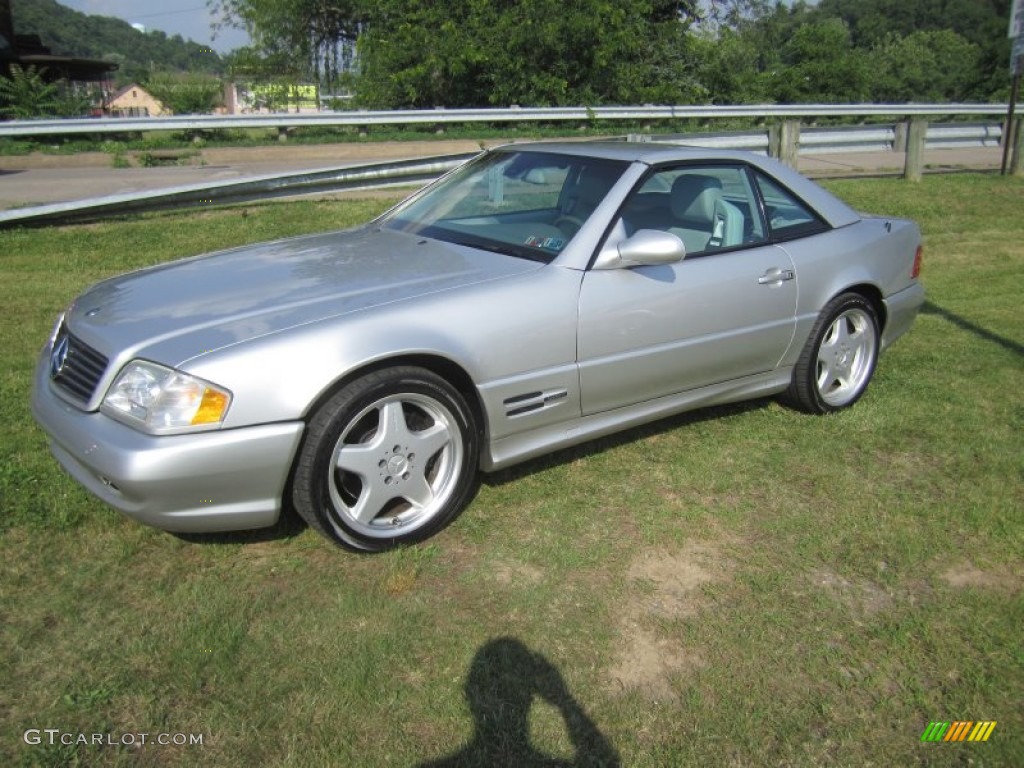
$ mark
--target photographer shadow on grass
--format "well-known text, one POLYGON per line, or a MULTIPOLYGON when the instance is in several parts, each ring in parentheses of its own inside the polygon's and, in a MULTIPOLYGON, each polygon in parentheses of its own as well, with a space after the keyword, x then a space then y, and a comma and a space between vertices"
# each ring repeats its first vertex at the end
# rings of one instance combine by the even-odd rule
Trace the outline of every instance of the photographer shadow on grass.
POLYGON ((474 722, 473 740, 453 755, 423 763, 419 768, 448 768, 476 766, 530 768, 543 766, 553 768, 585 766, 619 767, 621 762, 617 752, 570 693, 559 671, 541 655, 534 653, 515 638, 500 638, 488 642, 476 654, 469 669, 465 691, 474 722), (545 755, 530 744, 529 713, 535 699, 548 703, 560 712, 575 751, 573 760, 545 755))

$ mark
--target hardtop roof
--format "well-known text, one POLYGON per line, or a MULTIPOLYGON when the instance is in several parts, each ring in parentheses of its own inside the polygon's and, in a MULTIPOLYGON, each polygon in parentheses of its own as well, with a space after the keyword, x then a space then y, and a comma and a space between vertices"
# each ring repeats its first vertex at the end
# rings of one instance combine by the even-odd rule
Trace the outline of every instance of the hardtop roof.
POLYGON ((707 162, 742 163, 756 168, 783 185, 811 206, 833 227, 847 226, 862 218, 855 210, 826 190, 794 169, 772 158, 747 151, 652 142, 598 141, 542 141, 510 144, 497 147, 490 151, 511 152, 539 152, 640 163, 652 166, 676 163, 707 162))

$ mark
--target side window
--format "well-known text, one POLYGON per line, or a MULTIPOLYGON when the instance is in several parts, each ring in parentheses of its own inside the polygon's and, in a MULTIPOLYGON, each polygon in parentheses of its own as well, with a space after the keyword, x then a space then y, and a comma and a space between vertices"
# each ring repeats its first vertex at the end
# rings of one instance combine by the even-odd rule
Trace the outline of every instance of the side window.
POLYGON ((748 174, 743 166, 718 165, 710 166, 687 165, 658 170, 633 192, 623 207, 622 222, 628 234, 644 228, 670 232, 680 237, 686 248, 687 258, 763 242, 767 240, 755 193, 748 174))
POLYGON ((827 230, 828 226, 809 208, 777 183, 763 174, 757 173, 757 183, 764 202, 765 210, 773 240, 783 240, 815 234, 827 230))

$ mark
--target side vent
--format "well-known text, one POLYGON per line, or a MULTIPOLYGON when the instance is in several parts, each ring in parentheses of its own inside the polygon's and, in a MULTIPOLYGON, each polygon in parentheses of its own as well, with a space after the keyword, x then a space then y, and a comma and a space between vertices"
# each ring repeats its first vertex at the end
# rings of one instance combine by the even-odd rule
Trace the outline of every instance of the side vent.
POLYGON ((558 405, 568 397, 567 389, 559 389, 545 392, 531 392, 506 398, 503 403, 507 417, 511 418, 535 412, 558 405))

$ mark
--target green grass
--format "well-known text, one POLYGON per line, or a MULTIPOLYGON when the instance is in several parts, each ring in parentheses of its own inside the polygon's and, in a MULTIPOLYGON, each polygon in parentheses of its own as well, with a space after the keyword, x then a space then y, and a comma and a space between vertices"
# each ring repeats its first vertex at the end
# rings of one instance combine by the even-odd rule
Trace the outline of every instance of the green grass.
POLYGON ((1019 310, 1024 272, 1024 183, 993 176, 930 176, 917 186, 897 180, 835 181, 827 185, 860 209, 913 217, 923 225, 928 304, 912 331, 884 355, 866 399, 844 414, 817 419, 765 401, 693 413, 530 463, 485 479, 474 502, 451 527, 423 546, 372 557, 347 554, 299 526, 190 542, 133 523, 95 501, 59 472, 28 412, 29 381, 34 359, 58 311, 87 284, 109 273, 242 242, 365 220, 388 201, 278 204, 139 218, 85 226, 0 232, 0 294, 5 312, 0 380, 0 765, 408 765, 455 754, 467 765, 527 765, 537 751, 590 765, 842 765, 1015 766, 1024 757, 1024 521, 1024 327, 1019 310), (50 728, 69 734, 202 733, 203 745, 87 746, 24 743, 25 730, 50 728), (921 744, 920 736, 931 720, 997 720, 986 744, 921 744))

